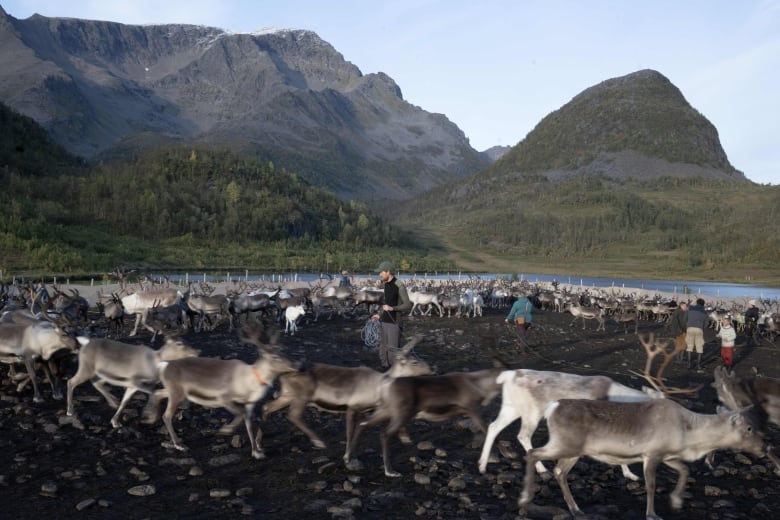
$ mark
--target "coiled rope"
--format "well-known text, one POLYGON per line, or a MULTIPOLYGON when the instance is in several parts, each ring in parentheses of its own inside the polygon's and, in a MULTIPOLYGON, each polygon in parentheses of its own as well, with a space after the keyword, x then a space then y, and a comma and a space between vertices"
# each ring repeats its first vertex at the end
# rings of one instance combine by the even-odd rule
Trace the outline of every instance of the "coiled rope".
POLYGON ((361 338, 366 346, 370 348, 375 348, 379 346, 381 334, 381 322, 378 320, 372 320, 370 317, 366 322, 365 326, 361 330, 361 338))

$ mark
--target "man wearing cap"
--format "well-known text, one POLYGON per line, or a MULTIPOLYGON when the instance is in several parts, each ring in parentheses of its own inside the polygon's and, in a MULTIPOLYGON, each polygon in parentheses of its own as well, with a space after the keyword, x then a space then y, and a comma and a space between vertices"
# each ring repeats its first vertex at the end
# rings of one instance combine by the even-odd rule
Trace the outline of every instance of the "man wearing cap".
POLYGON ((405 287, 401 281, 396 278, 396 270, 393 262, 383 261, 376 270, 380 279, 384 284, 384 301, 380 313, 372 316, 371 320, 380 320, 382 324, 379 349, 379 356, 382 367, 387 367, 394 363, 396 354, 400 346, 401 324, 401 314, 411 309, 412 305, 405 287))

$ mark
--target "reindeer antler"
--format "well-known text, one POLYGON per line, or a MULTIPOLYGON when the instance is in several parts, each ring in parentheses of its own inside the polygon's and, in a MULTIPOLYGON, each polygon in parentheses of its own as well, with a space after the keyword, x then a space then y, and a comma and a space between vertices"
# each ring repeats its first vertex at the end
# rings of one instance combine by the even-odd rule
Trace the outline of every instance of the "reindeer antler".
POLYGON ((647 358, 643 373, 631 371, 634 374, 644 378, 654 389, 662 393, 667 397, 674 395, 692 395, 697 393, 700 387, 691 388, 667 387, 663 379, 663 372, 677 355, 686 347, 683 343, 677 344, 670 348, 671 340, 656 340, 653 332, 647 335, 638 335, 639 339, 647 354, 647 358), (654 359, 659 355, 663 355, 663 359, 658 368, 656 375, 651 375, 651 371, 654 359))
POLYGON ((242 342, 256 346, 259 350, 264 351, 274 352, 280 349, 278 342, 280 334, 278 330, 273 332, 267 330, 263 322, 256 320, 250 320, 239 331, 239 337, 242 342), (268 343, 263 340, 264 336, 268 338, 268 343))
POLYGON ((423 336, 420 334, 418 334, 413 337, 403 346, 401 350, 403 355, 408 355, 421 340, 423 336))

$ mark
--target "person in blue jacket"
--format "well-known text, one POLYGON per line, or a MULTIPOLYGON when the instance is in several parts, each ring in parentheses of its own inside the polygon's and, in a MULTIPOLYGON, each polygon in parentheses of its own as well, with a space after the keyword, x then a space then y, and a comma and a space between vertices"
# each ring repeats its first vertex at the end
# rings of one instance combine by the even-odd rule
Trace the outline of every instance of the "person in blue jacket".
POLYGON ((505 320, 506 322, 515 324, 516 329, 518 336, 518 347, 521 352, 527 344, 526 333, 533 319, 532 310, 533 312, 533 304, 527 296, 521 295, 513 304, 505 320), (517 319, 523 317, 522 321, 517 319))

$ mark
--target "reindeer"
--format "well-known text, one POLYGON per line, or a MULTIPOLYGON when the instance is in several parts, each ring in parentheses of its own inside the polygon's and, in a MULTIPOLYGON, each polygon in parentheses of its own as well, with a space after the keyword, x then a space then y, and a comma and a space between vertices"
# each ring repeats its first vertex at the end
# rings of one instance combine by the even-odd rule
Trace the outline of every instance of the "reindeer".
MULTIPOLYGON (((663 373, 678 351, 667 351, 668 344, 656 340, 653 334, 639 338, 646 352, 647 360, 642 375, 653 388, 633 389, 602 375, 588 376, 559 372, 538 371, 525 369, 502 372, 496 381, 502 386, 502 404, 498 417, 489 425, 479 460, 479 472, 485 473, 493 442, 499 433, 518 418, 523 418, 517 438, 527 453, 532 449, 532 437, 542 417, 547 403, 562 399, 587 399, 620 402, 641 402, 681 393, 691 393, 697 390, 670 388, 664 384, 663 373), (653 365, 657 356, 662 354, 664 358, 655 376, 651 375, 653 365)), ((635 481, 639 478, 625 465, 621 466, 624 477, 635 481)), ((536 466, 536 472, 547 475, 547 468, 539 461, 536 466)))
POLYGON ((184 344, 181 340, 168 337, 162 348, 157 351, 145 346, 128 344, 106 339, 78 337, 78 342, 82 345, 78 355, 78 371, 67 383, 67 415, 72 416, 74 411, 73 396, 74 388, 91 378, 92 384, 105 398, 111 407, 117 409, 111 420, 112 427, 116 428, 120 427, 119 418, 123 410, 137 390, 150 395, 149 410, 155 409, 154 396, 155 387, 159 381, 158 367, 161 362, 199 355, 198 351, 184 344), (106 383, 126 388, 120 404, 105 386, 106 383))
POLYGON ((346 309, 347 302, 353 301, 354 297, 352 288, 348 286, 326 287, 319 285, 312 289, 311 300, 316 322, 324 307, 328 306, 335 310, 338 315, 342 315, 346 309))
POLYGON ((255 291, 245 294, 235 294, 230 298, 229 309, 230 313, 240 322, 240 318, 242 314, 248 314, 252 312, 261 312, 266 314, 274 307, 275 303, 273 299, 279 290, 267 292, 255 291))
POLYGON ((595 319, 598 323, 596 330, 605 331, 605 322, 602 310, 597 307, 593 308, 582 307, 577 302, 568 302, 566 309, 572 314, 573 318, 569 326, 573 326, 575 322, 578 318, 582 319, 582 327, 585 331, 585 321, 588 320, 595 319))
POLYGON ((234 420, 220 429, 220 434, 231 434, 243 419, 250 440, 252 457, 258 460, 265 457, 262 450, 262 430, 258 428, 257 438, 253 434, 252 422, 256 403, 264 397, 276 378, 281 374, 298 370, 299 364, 282 355, 274 340, 272 346, 261 342, 257 331, 250 333, 242 329, 242 341, 257 346, 262 355, 252 366, 236 359, 227 360, 195 357, 180 359, 161 363, 160 374, 163 390, 157 392, 159 397, 167 397, 168 401, 163 420, 174 448, 183 451, 188 450, 180 441, 173 427, 172 420, 178 406, 185 399, 208 408, 224 408, 234 414, 234 420))
POLYGON ((124 296, 121 300, 126 314, 130 315, 135 314, 136 318, 135 324, 130 336, 136 336, 140 324, 153 333, 156 331, 147 322, 149 311, 154 307, 166 307, 174 305, 179 305, 184 297, 183 293, 175 289, 164 289, 160 290, 144 291, 134 293, 124 296))
POLYGON ((496 382, 496 375, 505 368, 501 367, 482 370, 474 372, 454 372, 438 376, 428 375, 384 379, 379 389, 380 398, 371 416, 359 424, 352 439, 349 451, 354 452, 362 429, 384 422, 388 422, 387 426, 380 432, 385 476, 396 477, 401 475, 392 469, 389 456, 388 441, 390 437, 402 431, 407 422, 413 418, 423 419, 431 421, 442 421, 460 415, 467 415, 482 433, 486 431, 485 422, 480 413, 480 407, 488 405, 499 392, 500 388, 496 382))
POLYGON ((102 298, 103 298, 99 291, 97 306, 99 311, 107 322, 110 329, 113 329, 118 335, 122 329, 125 313, 121 298, 116 293, 112 293, 106 303, 103 303, 102 298))
POLYGON ((410 355, 421 338, 417 336, 404 345, 400 352, 396 355, 394 363, 387 372, 381 373, 367 367, 345 367, 315 363, 296 373, 282 374, 279 378, 281 389, 276 398, 263 406, 263 420, 270 414, 289 406, 288 420, 306 434, 316 448, 325 448, 325 442, 307 426, 303 419, 303 414, 306 407, 311 406, 323 411, 335 413, 346 413, 346 448, 343 458, 345 463, 349 463, 351 439, 355 429, 354 420, 357 415, 373 410, 379 398, 379 390, 383 381, 390 380, 397 377, 430 374, 431 370, 428 364, 410 355))
POLYGON ((215 318, 214 322, 210 325, 209 330, 213 330, 223 317, 228 318, 229 330, 233 330, 233 321, 231 312, 229 310, 229 301, 227 296, 223 295, 210 295, 190 294, 186 301, 187 312, 198 318, 193 324, 193 331, 198 332, 203 331, 207 318, 211 323, 211 317, 215 318))
MULTIPOLYGON (((43 367, 52 389, 52 394, 55 399, 62 399, 62 394, 55 376, 56 370, 51 361, 54 354, 61 350, 74 351, 77 346, 76 340, 65 332, 64 328, 60 325, 51 321, 41 321, 24 323, 6 323, 0 324, 0 355, 9 356, 1 358, 1 362, 14 363, 21 359, 24 363, 34 390, 34 402, 43 402, 35 373, 35 361, 39 359, 44 362, 43 367)), ((19 385, 19 389, 23 388, 26 381, 19 385)))
MULTIPOLYGON (((768 421, 780 427, 780 379, 761 377, 753 377, 741 378, 737 377, 723 367, 717 367, 714 372, 714 382, 712 386, 716 389, 720 402, 729 409, 733 411, 740 411, 748 409, 752 406, 762 409, 767 415, 768 421)), ((767 451, 767 456, 776 466, 775 473, 780 475, 780 461, 770 447, 767 451)))
MULTIPOLYGON (((662 394, 627 387, 606 376, 586 376, 567 373, 520 369, 505 371, 499 374, 496 383, 502 387, 502 403, 500 411, 495 420, 489 425, 479 460, 479 471, 485 474, 491 449, 495 439, 501 431, 518 418, 523 419, 517 438, 527 453, 532 449, 532 437, 543 416, 545 407, 550 401, 567 398, 573 398, 630 402, 637 402, 662 397, 662 394)), ((625 464, 622 468, 624 476, 632 480, 639 480, 625 464)), ((542 474, 548 473, 546 468, 540 461, 536 466, 536 471, 542 474)))
POLYGON ((522 510, 532 501, 535 490, 535 466, 543 460, 557 460, 554 473, 572 516, 584 515, 573 498, 567 479, 570 470, 583 455, 608 464, 626 464, 642 462, 647 496, 646 519, 660 520, 654 509, 657 465, 664 463, 678 473, 678 481, 670 496, 671 508, 678 509, 682 508, 684 491, 689 473, 684 461, 694 461, 717 449, 729 448, 759 455, 766 453, 761 421, 753 411, 711 415, 695 413, 670 399, 661 399, 635 403, 570 399, 550 402, 545 412, 550 440, 543 447, 531 449, 527 454, 524 487, 518 504, 522 510))
POLYGON ((456 294, 448 293, 444 293, 441 297, 440 304, 443 309, 447 311, 448 318, 451 317, 454 311, 456 317, 460 316, 460 297, 456 294))
POLYGON ((55 285, 53 287, 55 293, 52 297, 53 311, 58 314, 69 323, 76 323, 80 321, 88 322, 89 303, 84 297, 80 295, 77 289, 70 289, 71 294, 69 296, 58 289, 55 285))
POLYGON ((439 312, 440 317, 443 317, 443 310, 439 303, 437 294, 411 290, 407 292, 410 300, 413 304, 408 316, 412 316, 416 308, 422 315, 430 315, 432 307, 435 307, 439 312), (422 306, 429 307, 424 313, 421 309, 422 306))
POLYGON ((298 325, 297 323, 299 318, 305 315, 306 311, 304 305, 300 305, 290 306, 286 308, 285 313, 285 334, 295 335, 298 329, 298 325))
POLYGON ((353 295, 354 302, 353 313, 356 313, 359 306, 365 305, 369 314, 372 310, 371 306, 380 305, 384 298, 384 291, 375 289, 368 287, 364 287, 359 290, 354 292, 353 295))

